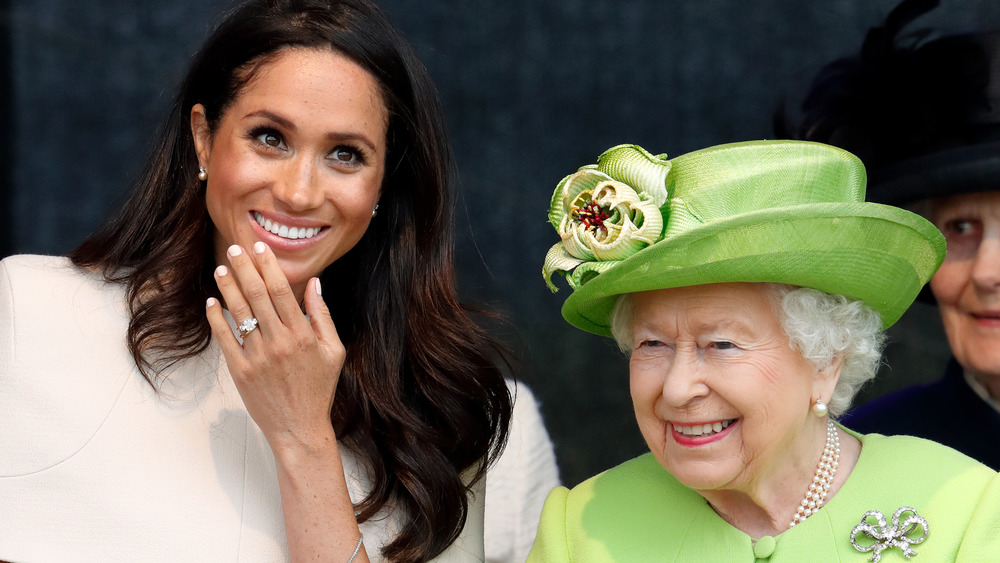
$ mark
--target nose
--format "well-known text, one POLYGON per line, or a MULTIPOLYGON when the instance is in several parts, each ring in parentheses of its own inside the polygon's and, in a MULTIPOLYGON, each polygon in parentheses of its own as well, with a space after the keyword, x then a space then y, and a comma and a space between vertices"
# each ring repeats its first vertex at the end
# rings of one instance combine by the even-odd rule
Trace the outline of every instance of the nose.
POLYGON ((322 203, 324 196, 317 167, 308 156, 301 155, 286 162, 279 172, 279 176, 275 179, 272 189, 272 194, 274 198, 284 204, 290 211, 300 212, 319 207, 322 203))
POLYGON ((984 237, 981 241, 975 256, 972 271, 972 281, 979 290, 994 291, 1000 288, 1000 232, 993 232, 984 237))
POLYGON ((663 379, 662 394, 665 402, 670 406, 676 408, 683 408, 708 395, 711 391, 704 379, 704 367, 693 350, 678 350, 673 360, 665 371, 663 379))

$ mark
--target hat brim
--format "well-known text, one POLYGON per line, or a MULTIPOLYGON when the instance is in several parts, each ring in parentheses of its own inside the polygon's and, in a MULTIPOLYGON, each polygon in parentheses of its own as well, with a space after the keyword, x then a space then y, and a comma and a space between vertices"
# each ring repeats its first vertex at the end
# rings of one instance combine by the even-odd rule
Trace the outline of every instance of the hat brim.
POLYGON ((771 282, 807 287, 860 300, 881 314, 884 328, 896 322, 943 260, 945 244, 942 234, 923 218, 899 208, 864 202, 820 203, 770 209, 710 222, 650 246, 587 281, 566 299, 561 312, 571 325, 594 334, 610 336, 609 317, 619 295, 661 289, 725 282, 771 282))

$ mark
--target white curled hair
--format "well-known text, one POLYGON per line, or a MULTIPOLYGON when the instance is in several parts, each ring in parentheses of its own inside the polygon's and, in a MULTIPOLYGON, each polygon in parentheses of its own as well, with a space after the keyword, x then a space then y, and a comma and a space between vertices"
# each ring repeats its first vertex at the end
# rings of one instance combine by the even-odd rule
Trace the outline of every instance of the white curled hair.
MULTIPOLYGON (((879 313, 857 300, 812 289, 768 282, 767 288, 773 299, 776 315, 789 341, 789 345, 819 370, 827 369, 839 358, 841 362, 840 375, 832 396, 827 404, 831 416, 836 417, 844 413, 861 386, 874 377, 879 367, 886 338, 879 313)), ((632 322, 634 315, 634 299, 628 294, 619 297, 610 316, 610 327, 619 348, 628 355, 632 346, 632 322)))

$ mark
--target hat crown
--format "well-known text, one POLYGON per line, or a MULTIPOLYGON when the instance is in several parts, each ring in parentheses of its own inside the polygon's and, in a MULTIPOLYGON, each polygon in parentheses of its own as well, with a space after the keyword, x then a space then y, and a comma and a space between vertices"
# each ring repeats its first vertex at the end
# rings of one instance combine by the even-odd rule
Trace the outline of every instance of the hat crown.
POLYGON ((730 144, 697 151, 674 158, 667 191, 671 194, 667 215, 665 240, 709 222, 732 218, 749 213, 817 203, 851 203, 864 201, 866 177, 864 167, 858 158, 845 151, 831 146, 807 142, 758 141, 730 144))

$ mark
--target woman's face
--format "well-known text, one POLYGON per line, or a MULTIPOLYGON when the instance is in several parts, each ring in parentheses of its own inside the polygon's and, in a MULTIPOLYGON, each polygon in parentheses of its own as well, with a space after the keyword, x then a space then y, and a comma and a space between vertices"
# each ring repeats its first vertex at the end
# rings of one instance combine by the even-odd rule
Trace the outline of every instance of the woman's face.
POLYGON ((634 294, 633 342, 630 364, 630 388, 638 424, 650 450, 665 469, 693 490, 749 490, 771 477, 780 475, 799 460, 808 472, 814 470, 819 446, 816 424, 824 434, 826 422, 810 414, 812 398, 830 399, 837 375, 826 376, 791 348, 775 313, 775 303, 764 284, 736 283, 695 286, 634 294))
POLYGON ((935 199, 931 203, 931 220, 945 235, 947 242, 947 254, 941 267, 931 280, 930 285, 938 303, 947 337, 953 353, 960 364, 966 369, 988 376, 1000 376, 1000 190, 935 199))
POLYGON ((258 240, 266 243, 272 248, 294 292, 301 299, 306 283, 353 247, 365 233, 380 192, 384 172, 388 115, 375 79, 357 64, 330 49, 286 49, 258 70, 222 116, 215 132, 209 130, 203 105, 195 105, 190 118, 200 164, 207 169, 206 205, 214 226, 215 260, 226 264, 225 250, 234 243, 248 249, 258 240))

